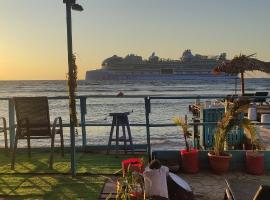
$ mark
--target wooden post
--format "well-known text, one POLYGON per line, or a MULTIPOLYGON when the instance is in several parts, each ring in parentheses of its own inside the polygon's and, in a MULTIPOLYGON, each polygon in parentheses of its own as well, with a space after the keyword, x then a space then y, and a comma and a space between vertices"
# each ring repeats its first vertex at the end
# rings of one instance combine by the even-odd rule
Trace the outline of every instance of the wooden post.
POLYGON ((243 96, 245 94, 244 83, 244 72, 241 72, 241 90, 243 96))
POLYGON ((147 141, 147 146, 148 160, 150 163, 151 159, 151 148, 150 133, 150 124, 149 115, 151 111, 150 107, 151 101, 150 103, 150 98, 148 97, 143 98, 145 99, 145 113, 146 125, 147 141))
POLYGON ((237 78, 235 78, 235 96, 237 93, 237 78))

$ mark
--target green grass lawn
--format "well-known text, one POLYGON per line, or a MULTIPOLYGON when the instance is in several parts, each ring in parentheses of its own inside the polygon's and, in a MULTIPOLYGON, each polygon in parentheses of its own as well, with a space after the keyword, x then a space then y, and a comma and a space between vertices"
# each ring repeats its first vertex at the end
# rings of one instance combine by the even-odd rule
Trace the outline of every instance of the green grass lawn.
MULTIPOLYGON (((94 200, 98 198, 101 189, 106 179, 112 174, 119 172, 121 169, 121 160, 131 157, 135 155, 119 155, 119 156, 89 153, 76 153, 77 167, 77 172, 80 174, 73 179, 69 174, 64 175, 60 173, 70 173, 70 155, 66 153, 63 159, 58 152, 55 154, 54 169, 50 170, 48 167, 48 163, 49 153, 38 150, 32 150, 32 158, 28 158, 27 153, 25 150, 18 149, 16 160, 15 170, 10 170, 10 156, 1 151, 0 154, 0 198, 9 199, 89 199, 94 200), (100 174, 98 175, 83 175, 83 173, 87 173, 100 174)), ((139 157, 144 157, 144 154, 135 156, 139 157)))
POLYGON ((43 175, 45 176, 39 175, 34 176, 32 175, 0 175, 0 197, 3 197, 7 199, 91 199, 93 200, 98 198, 101 189, 106 177, 102 176, 89 176, 87 177, 81 176, 74 178, 70 176, 64 175, 43 175))

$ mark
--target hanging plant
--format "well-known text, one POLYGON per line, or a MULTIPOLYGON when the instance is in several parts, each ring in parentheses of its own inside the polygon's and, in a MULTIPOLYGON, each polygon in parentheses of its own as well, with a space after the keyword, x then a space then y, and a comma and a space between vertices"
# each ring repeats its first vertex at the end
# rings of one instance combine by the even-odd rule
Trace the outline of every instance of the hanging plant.
POLYGON ((73 53, 72 58, 71 64, 72 66, 72 70, 70 75, 68 75, 68 83, 69 101, 69 108, 70 112, 71 122, 74 126, 78 126, 77 114, 76 109, 76 101, 77 83, 77 72, 76 57, 73 53))

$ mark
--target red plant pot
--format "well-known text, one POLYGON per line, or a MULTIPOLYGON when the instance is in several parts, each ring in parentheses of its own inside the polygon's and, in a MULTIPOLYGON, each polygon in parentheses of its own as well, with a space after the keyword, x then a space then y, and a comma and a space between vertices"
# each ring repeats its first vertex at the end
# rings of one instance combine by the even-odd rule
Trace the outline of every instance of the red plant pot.
POLYGON ((144 197, 143 193, 141 192, 134 192, 136 191, 128 193, 130 194, 130 196, 131 200, 144 199, 143 197, 144 197))
POLYGON ((123 160, 122 163, 122 172, 124 177, 128 171, 132 172, 135 171, 141 173, 143 173, 144 169, 144 165, 141 159, 139 158, 129 158, 131 159, 123 160))
POLYGON ((249 174, 257 175, 261 175, 264 174, 264 154, 261 152, 246 151, 246 169, 249 174))
POLYGON ((180 153, 181 153, 182 165, 184 172, 189 173, 197 173, 199 170, 198 152, 198 150, 196 149, 190 149, 189 151, 185 150, 181 150, 180 153))
POLYGON ((208 155, 209 160, 211 168, 212 168, 213 172, 217 174, 221 174, 228 171, 229 170, 229 166, 232 155, 230 154, 226 154, 219 156, 214 155, 213 153, 209 152, 208 155))

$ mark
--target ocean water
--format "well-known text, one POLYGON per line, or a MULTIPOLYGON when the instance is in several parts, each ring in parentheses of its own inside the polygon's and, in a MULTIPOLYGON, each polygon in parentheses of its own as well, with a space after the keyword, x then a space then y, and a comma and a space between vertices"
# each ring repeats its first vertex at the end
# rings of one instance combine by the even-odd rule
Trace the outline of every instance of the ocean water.
MULTIPOLYGON (((78 95, 116 95, 120 90, 126 95, 142 95, 149 96, 153 95, 162 96, 191 96, 202 95, 213 96, 240 93, 239 79, 236 86, 234 79, 227 80, 223 78, 219 80, 194 80, 160 81, 97 81, 93 82, 89 81, 78 81, 78 95)), ((133 98, 129 99, 123 98, 87 98, 87 110, 86 121, 94 123, 111 123, 111 119, 108 114, 111 112, 124 112, 128 111, 132 112, 129 117, 130 123, 145 123, 144 98, 133 98)), ((67 96, 67 86, 66 81, 0 81, 0 98, 19 96, 46 96, 50 97, 67 96)), ((183 116, 187 114, 191 120, 191 116, 188 110, 188 105, 193 104, 195 100, 152 100, 150 120, 151 123, 172 123, 173 116, 183 116)), ((180 148, 183 144, 182 135, 177 127, 164 127, 160 128, 151 128, 151 142, 154 148, 167 148, 171 149, 180 148)), ((87 127, 87 144, 107 144, 109 135, 110 127, 87 127)), ((68 100, 49 100, 51 122, 54 117, 61 116, 64 122, 68 123, 68 100)), ((245 84, 246 92, 265 91, 270 91, 270 79, 246 79, 245 84)), ((145 127, 131 127, 134 143, 145 143, 146 139, 146 131, 145 127)), ((8 120, 8 104, 6 100, 0 100, 0 116, 5 116, 8 120)), ((33 141, 34 146, 40 145, 49 146, 49 141, 43 140, 33 141)), ((81 129, 77 128, 76 144, 81 146, 81 129)), ((65 145, 68 146, 70 141, 68 128, 65 128, 65 145)), ((3 137, 0 135, 0 146, 3 146, 3 137)), ((20 141, 19 146, 25 146, 26 141, 20 141)), ((78 115, 80 119, 79 104, 77 101, 78 115)), ((59 138, 57 138, 55 143, 59 143, 59 138)))

